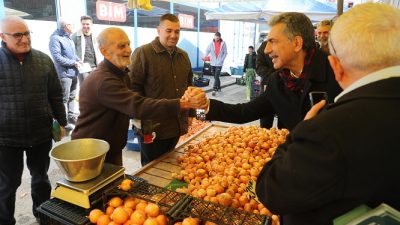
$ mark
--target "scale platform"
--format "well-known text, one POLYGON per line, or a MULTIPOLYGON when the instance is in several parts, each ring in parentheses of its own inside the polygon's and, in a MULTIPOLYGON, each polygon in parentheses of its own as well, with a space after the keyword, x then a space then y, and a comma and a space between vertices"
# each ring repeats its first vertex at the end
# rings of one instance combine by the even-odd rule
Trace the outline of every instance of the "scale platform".
POLYGON ((124 178, 124 174, 125 168, 123 167, 105 163, 103 167, 102 173, 98 176, 88 181, 82 182, 73 182, 69 181, 64 178, 56 183, 57 187, 52 191, 51 196, 84 208, 88 209, 99 201, 100 201, 105 190, 114 187, 121 182, 124 178))

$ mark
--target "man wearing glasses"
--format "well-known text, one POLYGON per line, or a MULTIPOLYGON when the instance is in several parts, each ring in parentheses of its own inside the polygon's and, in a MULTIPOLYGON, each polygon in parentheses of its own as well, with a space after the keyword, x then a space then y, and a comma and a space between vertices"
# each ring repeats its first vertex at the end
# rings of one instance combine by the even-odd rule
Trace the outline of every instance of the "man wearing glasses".
POLYGON ((63 91, 63 100, 67 113, 68 119, 68 123, 67 129, 73 129, 77 119, 76 111, 76 104, 75 99, 77 91, 78 75, 79 74, 78 69, 82 64, 79 58, 76 54, 75 50, 75 46, 73 42, 70 37, 72 32, 72 23, 64 18, 60 18, 57 24, 58 28, 51 36, 49 46, 50 52, 53 58, 63 91))
POLYGON ((0 51, 0 178, 0 225, 12 225, 16 223, 14 216, 16 195, 16 190, 20 186, 24 164, 24 151, 26 156, 26 162, 31 175, 31 193, 33 204, 32 209, 34 214, 37 218, 36 208, 42 203, 50 198, 51 186, 47 174, 49 167, 50 159, 48 155, 52 145, 52 138, 51 129, 53 118, 57 120, 61 126, 61 133, 64 134, 64 127, 67 123, 65 110, 62 100, 62 89, 52 60, 46 54, 31 48, 31 34, 26 23, 20 17, 6 17, 0 23, 0 36, 2 40, 0 51))

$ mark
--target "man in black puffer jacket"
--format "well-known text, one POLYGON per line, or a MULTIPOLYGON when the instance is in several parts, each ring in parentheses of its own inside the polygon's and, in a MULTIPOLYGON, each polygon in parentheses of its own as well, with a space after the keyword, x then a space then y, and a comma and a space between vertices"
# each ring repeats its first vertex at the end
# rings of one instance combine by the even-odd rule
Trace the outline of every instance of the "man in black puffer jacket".
POLYGON ((14 217, 16 191, 21 183, 25 151, 27 164, 31 175, 31 194, 33 202, 33 214, 37 217, 36 208, 43 202, 50 198, 51 186, 47 174, 50 162, 49 152, 52 147, 52 123, 54 117, 61 126, 61 136, 64 132, 64 127, 67 123, 65 110, 62 100, 62 89, 52 60, 45 54, 31 48, 30 32, 26 23, 20 17, 6 17, 1 21, 0 26, 1 31, 0 36, 2 40, 0 51, 0 225, 16 224, 14 217))

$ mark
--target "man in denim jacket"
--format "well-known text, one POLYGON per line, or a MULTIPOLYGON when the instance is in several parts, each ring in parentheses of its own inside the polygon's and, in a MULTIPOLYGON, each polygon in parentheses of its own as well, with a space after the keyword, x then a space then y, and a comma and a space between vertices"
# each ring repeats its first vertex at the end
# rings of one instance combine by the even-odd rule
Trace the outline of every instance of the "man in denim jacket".
POLYGON ((63 102, 65 106, 68 118, 68 122, 71 123, 65 128, 73 128, 70 124, 75 124, 77 116, 76 117, 75 102, 74 102, 76 95, 77 87, 77 83, 78 69, 81 64, 80 60, 76 54, 75 50, 75 46, 73 42, 70 37, 72 32, 72 23, 65 19, 60 18, 57 24, 58 28, 51 36, 49 46, 50 52, 55 64, 56 69, 60 80, 63 91, 63 102))

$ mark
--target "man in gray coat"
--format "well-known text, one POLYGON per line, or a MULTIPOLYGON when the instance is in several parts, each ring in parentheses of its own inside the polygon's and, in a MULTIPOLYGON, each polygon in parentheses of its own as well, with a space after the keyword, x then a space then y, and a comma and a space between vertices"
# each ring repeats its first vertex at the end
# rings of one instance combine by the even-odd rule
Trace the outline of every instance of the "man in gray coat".
POLYGON ((63 100, 66 110, 68 117, 69 126, 66 128, 72 129, 74 124, 76 123, 77 117, 76 103, 75 100, 77 89, 77 81, 78 69, 82 64, 79 58, 76 54, 74 44, 70 37, 72 30, 72 23, 67 20, 63 18, 60 18, 57 24, 58 27, 56 31, 51 35, 50 40, 49 47, 51 55, 53 58, 63 91, 63 100))

